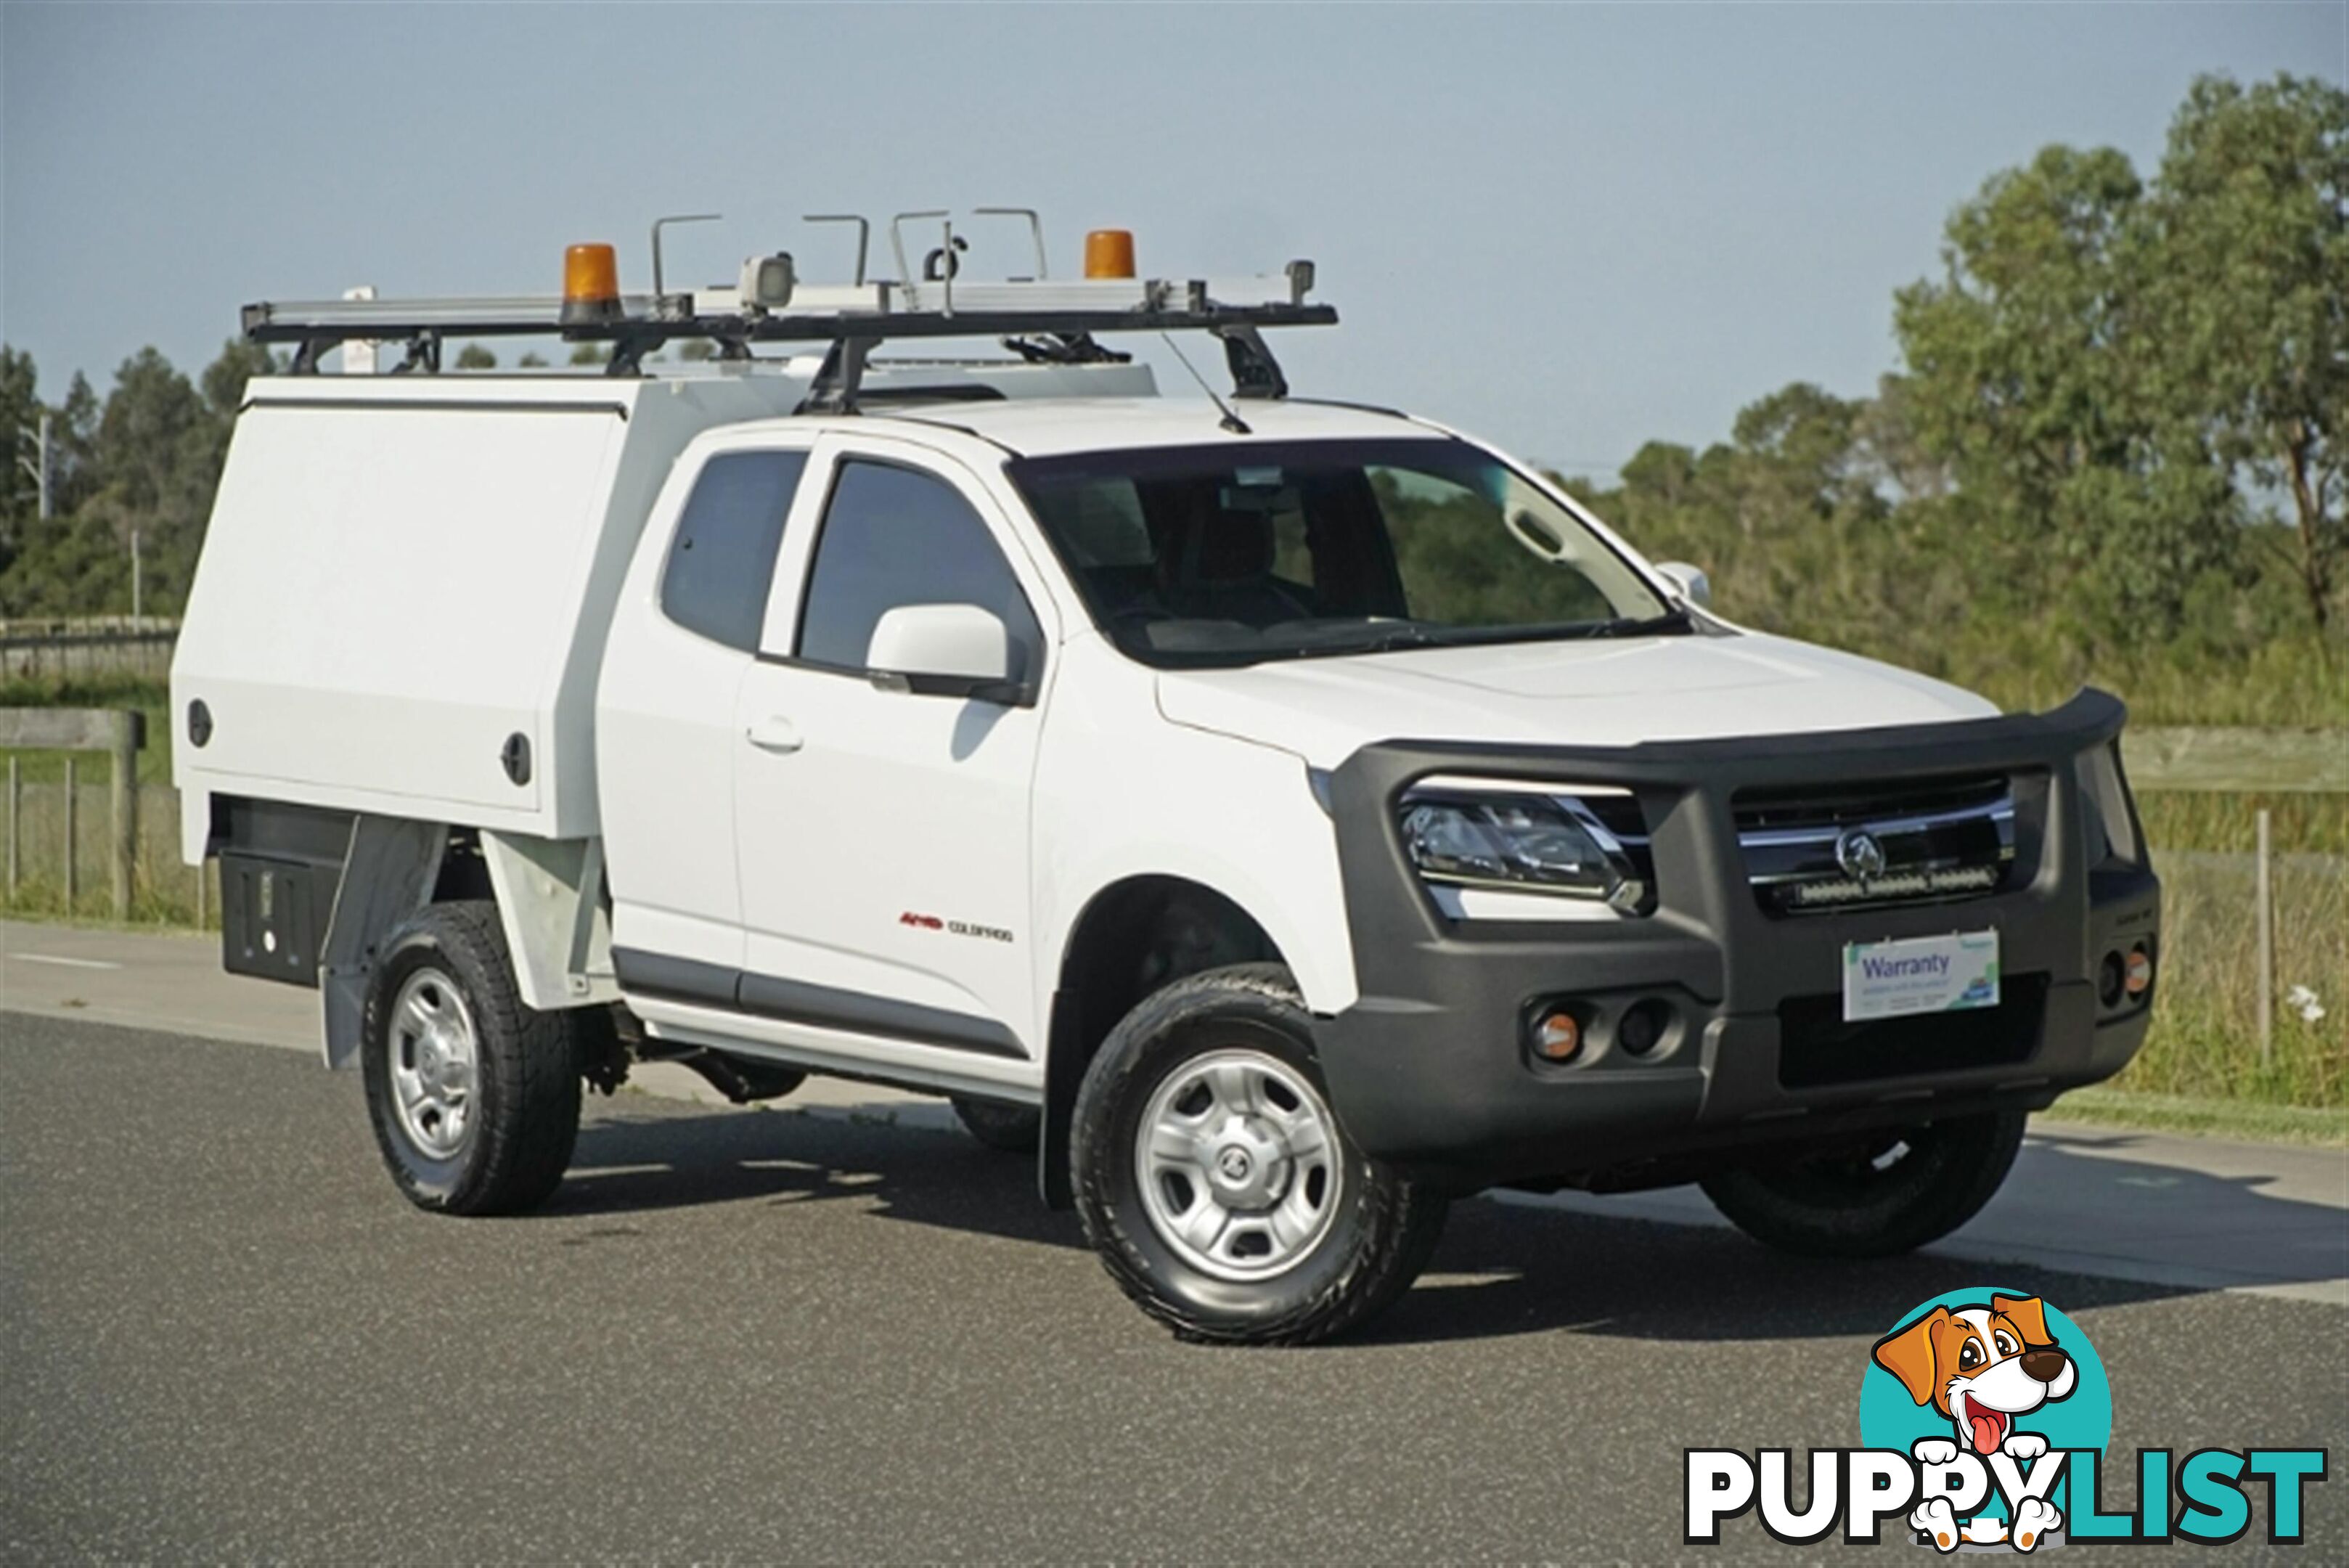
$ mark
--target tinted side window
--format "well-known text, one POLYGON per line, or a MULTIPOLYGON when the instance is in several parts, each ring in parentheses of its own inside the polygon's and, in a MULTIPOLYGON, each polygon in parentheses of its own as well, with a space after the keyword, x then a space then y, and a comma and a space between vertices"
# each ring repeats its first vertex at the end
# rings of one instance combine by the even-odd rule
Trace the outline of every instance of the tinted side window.
POLYGON ((1019 679, 1029 674, 1041 636, 1015 576, 979 517, 952 486, 935 477, 885 464, 851 461, 841 467, 817 545, 802 615, 798 655, 814 663, 864 670, 873 631, 886 610, 914 604, 969 604, 991 610, 1009 628, 1019 679))
POLYGON ((664 612, 679 625, 719 642, 753 653, 757 649, 777 552, 788 511, 808 457, 803 452, 730 452, 713 458, 706 464, 685 507, 663 574, 659 600, 664 612))

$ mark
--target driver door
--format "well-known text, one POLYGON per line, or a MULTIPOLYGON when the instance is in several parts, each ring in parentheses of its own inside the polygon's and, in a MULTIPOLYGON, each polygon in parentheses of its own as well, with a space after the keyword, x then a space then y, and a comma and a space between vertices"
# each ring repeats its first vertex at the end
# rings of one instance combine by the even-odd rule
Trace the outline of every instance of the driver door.
POLYGON ((900 605, 978 604, 1006 622, 1024 684, 1040 691, 1047 637, 1033 606, 1045 600, 995 500, 966 468, 935 452, 878 438, 826 438, 808 482, 826 494, 819 527, 786 550, 759 658, 742 680, 736 715, 735 829, 746 945, 744 1006, 798 1023, 889 1036, 946 1050, 1017 1060, 1041 1056, 1030 962, 1030 798, 1041 709, 882 688, 864 667, 867 647, 880 616, 900 605))

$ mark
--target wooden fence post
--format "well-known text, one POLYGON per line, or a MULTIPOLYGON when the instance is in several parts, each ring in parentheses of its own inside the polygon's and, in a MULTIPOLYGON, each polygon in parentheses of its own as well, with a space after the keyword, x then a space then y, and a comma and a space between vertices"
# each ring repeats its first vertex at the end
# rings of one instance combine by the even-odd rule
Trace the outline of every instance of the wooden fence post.
POLYGON ((2271 892, 2271 812, 2261 807, 2256 815, 2255 898, 2256 903, 2257 984, 2256 1028, 2261 1070, 2273 1066, 2273 1010, 2275 992, 2273 906, 2271 892))
POLYGON ((77 759, 69 753, 64 761, 64 887, 66 913, 69 917, 73 914, 78 892, 78 859, 77 856, 78 817, 78 773, 77 759))
POLYGON ((112 776, 110 800, 113 843, 111 886, 114 919, 127 922, 130 913, 138 847, 137 828, 138 808, 137 757, 141 715, 129 710, 109 713, 112 776))
MULTIPOLYGON (((0 708, 0 748, 65 752, 64 878, 67 913, 77 913, 79 892, 79 768, 76 753, 105 750, 111 757, 110 885, 115 919, 129 919, 137 882, 139 792, 137 754, 145 742, 145 715, 136 711, 0 708)), ((21 881, 21 777, 16 757, 10 756, 9 836, 10 889, 12 899, 21 881)))

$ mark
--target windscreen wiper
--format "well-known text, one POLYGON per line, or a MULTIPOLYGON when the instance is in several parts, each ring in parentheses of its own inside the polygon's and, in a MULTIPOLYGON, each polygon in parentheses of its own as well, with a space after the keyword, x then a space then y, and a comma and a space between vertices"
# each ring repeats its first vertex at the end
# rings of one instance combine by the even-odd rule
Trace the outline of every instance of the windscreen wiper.
POLYGON ((1489 644, 1654 635, 1692 629, 1693 622, 1687 609, 1677 607, 1654 617, 1493 628, 1451 628, 1408 622, 1382 628, 1372 635, 1322 643, 1300 645, 1268 657, 1315 658, 1389 652, 1405 649, 1473 646, 1489 644))
POLYGON ((1642 636, 1692 630, 1693 619, 1684 607, 1675 607, 1654 617, 1481 628, 1444 628, 1414 624, 1392 629, 1383 639, 1366 645, 1374 651, 1400 648, 1473 646, 1485 644, 1642 636))
POLYGON ((1369 628, 1349 628, 1356 636, 1334 636, 1326 641, 1303 641, 1279 650, 1271 657, 1310 658, 1355 655, 1445 645, 1453 639, 1443 631, 1416 622, 1401 622, 1369 628))
POLYGON ((1382 629, 1380 634, 1358 645, 1349 645, 1350 650, 1372 651, 1388 651, 1409 648, 1418 648, 1440 645, 1446 640, 1441 632, 1416 623, 1404 623, 1382 629))
POLYGON ((1583 623, 1563 629, 1557 634, 1561 638, 1586 639, 1646 636, 1689 630, 1693 628, 1693 618, 1686 607, 1677 606, 1656 616, 1645 618, 1622 618, 1583 623))

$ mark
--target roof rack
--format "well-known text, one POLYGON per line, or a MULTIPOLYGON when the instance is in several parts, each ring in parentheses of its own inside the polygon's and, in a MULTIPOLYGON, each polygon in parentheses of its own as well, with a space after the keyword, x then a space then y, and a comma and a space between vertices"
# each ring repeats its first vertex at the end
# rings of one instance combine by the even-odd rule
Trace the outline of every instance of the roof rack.
POLYGON ((978 283, 957 280, 950 228, 944 266, 935 252, 919 278, 812 286, 797 285, 788 254, 746 262, 741 287, 623 296, 615 290, 583 301, 579 295, 443 299, 347 299, 254 303, 243 308, 243 335, 254 343, 295 345, 292 373, 315 374, 325 353, 347 342, 401 342, 408 355, 394 373, 440 370, 441 344, 450 337, 544 336, 613 345, 606 375, 637 375, 647 354, 674 340, 714 341, 721 360, 747 360, 755 343, 820 342, 831 345, 802 408, 805 411, 852 411, 871 351, 891 339, 993 337, 1030 362, 1118 362, 1131 358, 1099 345, 1096 334, 1204 330, 1223 342, 1237 397, 1284 398, 1288 384, 1260 336, 1265 327, 1335 325, 1335 307, 1306 302, 1316 275, 1311 261, 1290 262, 1278 277, 1174 280, 1121 277, 978 283))

